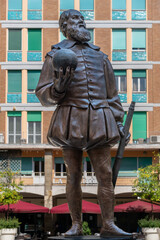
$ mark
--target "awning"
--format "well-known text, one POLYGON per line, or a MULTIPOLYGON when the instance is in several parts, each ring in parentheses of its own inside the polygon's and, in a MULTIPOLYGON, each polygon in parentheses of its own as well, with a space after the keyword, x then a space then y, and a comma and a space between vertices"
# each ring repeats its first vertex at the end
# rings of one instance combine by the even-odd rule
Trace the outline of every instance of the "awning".
MULTIPOLYGON (((10 210, 14 213, 47 213, 49 212, 49 208, 48 208, 34 204, 22 201, 18 201, 18 202, 14 204, 10 204, 10 210)), ((3 212, 7 211, 8 207, 8 205, 3 205, 1 206, 0 207, 0 212, 3 212)))
MULTIPOLYGON (((100 206, 97 204, 83 200, 82 201, 82 213, 86 213, 99 214, 101 213, 100 206)), ((63 204, 56 206, 51 209, 51 213, 56 214, 68 214, 69 212, 69 208, 67 203, 63 204)))
POLYGON ((152 211, 152 206, 153 208, 153 212, 158 213, 160 212, 160 205, 156 204, 152 204, 149 202, 144 201, 140 200, 136 200, 136 201, 126 203, 115 206, 114 211, 115 212, 145 212, 147 213, 152 211))

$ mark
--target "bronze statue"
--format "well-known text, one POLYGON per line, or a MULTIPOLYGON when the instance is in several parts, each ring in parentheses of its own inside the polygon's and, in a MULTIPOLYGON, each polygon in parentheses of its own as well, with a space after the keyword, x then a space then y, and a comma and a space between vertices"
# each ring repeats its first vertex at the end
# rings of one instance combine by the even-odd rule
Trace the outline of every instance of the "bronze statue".
POLYGON ((123 126, 122 124, 124 113, 116 88, 115 80, 113 70, 107 55, 100 51, 99 47, 89 43, 90 39, 90 34, 86 27, 83 17, 79 11, 73 10, 63 11, 60 17, 59 23, 61 31, 67 39, 53 46, 51 51, 47 53, 38 85, 36 89, 36 94, 42 104, 49 107, 58 104, 53 116, 50 125, 48 135, 48 139, 51 144, 55 144, 62 147, 64 159, 67 171, 67 177, 66 194, 72 220, 72 227, 65 234, 65 236, 75 236, 82 235, 81 209, 82 195, 81 187, 82 171, 82 158, 83 150, 87 151, 89 157, 95 171, 98 183, 98 198, 101 209, 102 215, 103 226, 101 230, 101 236, 131 236, 131 234, 125 232, 117 227, 114 223, 114 190, 112 182, 112 172, 111 165, 110 148, 119 141, 120 135, 124 136, 123 126), (53 62, 54 55, 59 51, 65 49, 70 49, 76 54, 78 61, 76 69, 71 69, 70 66, 64 69, 60 67, 58 72, 54 67, 53 62))

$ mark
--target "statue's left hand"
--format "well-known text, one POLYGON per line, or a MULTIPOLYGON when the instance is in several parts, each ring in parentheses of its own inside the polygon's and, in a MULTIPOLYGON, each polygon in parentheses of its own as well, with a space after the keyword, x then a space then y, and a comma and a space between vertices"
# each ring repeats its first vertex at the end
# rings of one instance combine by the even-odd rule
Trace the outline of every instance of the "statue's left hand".
MULTIPOLYGON (((121 137, 124 137, 125 133, 124 131, 124 127, 121 122, 117 122, 117 126, 121 137)), ((125 145, 127 145, 129 143, 131 135, 129 132, 128 134, 125 141, 125 145)))

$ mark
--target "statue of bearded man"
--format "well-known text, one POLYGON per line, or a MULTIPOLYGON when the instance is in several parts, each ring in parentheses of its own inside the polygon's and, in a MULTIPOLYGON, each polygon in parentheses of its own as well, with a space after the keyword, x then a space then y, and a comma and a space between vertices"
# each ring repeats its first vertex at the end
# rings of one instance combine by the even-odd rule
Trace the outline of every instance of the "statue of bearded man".
POLYGON ((59 22, 60 28, 66 39, 59 43, 52 46, 52 50, 48 52, 45 60, 38 85, 36 89, 36 94, 43 106, 52 106, 57 104, 56 110, 53 115, 48 132, 48 139, 50 143, 62 147, 64 160, 67 171, 67 177, 66 192, 70 213, 72 220, 72 226, 65 234, 65 236, 77 236, 82 235, 81 208, 82 202, 81 180, 82 178, 82 160, 83 150, 87 151, 89 157, 94 169, 98 183, 98 198, 101 210, 103 224, 100 235, 104 237, 109 236, 131 236, 131 234, 123 231, 114 224, 114 191, 112 181, 112 176, 110 148, 119 141, 120 136, 124 136, 123 121, 124 112, 120 102, 116 88, 115 80, 113 70, 107 55, 100 51, 99 47, 88 42, 91 40, 90 33, 87 29, 83 17, 79 11, 73 10, 68 10, 61 14, 59 22), (64 74, 62 66, 57 73, 53 65, 53 56, 61 49, 71 49, 76 55, 78 60, 78 64, 75 71, 68 66, 64 74))

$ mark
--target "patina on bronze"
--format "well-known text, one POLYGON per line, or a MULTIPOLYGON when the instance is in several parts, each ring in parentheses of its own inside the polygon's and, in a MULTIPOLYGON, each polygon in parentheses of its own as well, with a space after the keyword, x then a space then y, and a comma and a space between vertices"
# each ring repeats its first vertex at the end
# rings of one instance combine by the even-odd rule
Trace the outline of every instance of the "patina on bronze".
POLYGON ((86 27, 83 16, 77 10, 68 10, 61 14, 59 22, 61 31, 67 39, 53 46, 51 51, 47 53, 38 85, 36 89, 36 94, 43 106, 52 106, 57 104, 57 108, 53 115, 48 132, 48 139, 51 144, 55 144, 62 147, 64 159, 67 171, 67 177, 66 194, 72 220, 72 228, 66 232, 64 236, 75 236, 82 235, 81 211, 82 197, 81 185, 82 173, 82 160, 83 150, 87 151, 89 157, 94 168, 98 183, 98 198, 101 209, 102 215, 103 226, 101 230, 101 236, 131 236, 131 234, 123 231, 114 224, 114 191, 112 181, 112 172, 111 165, 110 148, 119 141, 120 135, 124 136, 123 126, 122 124, 124 113, 117 92, 113 70, 107 55, 100 51, 99 47, 89 43, 90 38, 90 34, 86 27), (68 66, 64 75, 62 66, 58 75, 53 67, 53 56, 61 49, 70 49, 76 54, 78 61, 77 68, 74 70, 68 66))

